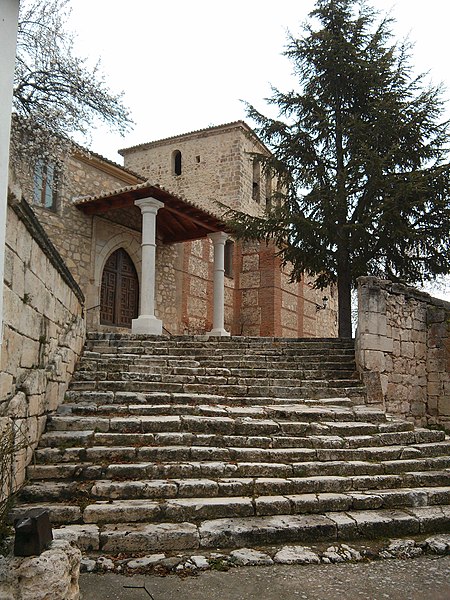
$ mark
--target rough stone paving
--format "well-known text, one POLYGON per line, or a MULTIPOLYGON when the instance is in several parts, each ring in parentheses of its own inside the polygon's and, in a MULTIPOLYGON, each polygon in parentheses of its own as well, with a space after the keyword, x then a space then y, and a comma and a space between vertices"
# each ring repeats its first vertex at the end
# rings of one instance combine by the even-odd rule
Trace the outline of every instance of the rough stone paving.
POLYGON ((49 420, 33 462, 28 468, 28 484, 23 490, 15 514, 30 506, 49 507, 56 537, 75 541, 83 551, 107 554, 129 553, 139 556, 190 551, 194 557, 219 548, 237 549, 267 546, 296 546, 386 537, 418 536, 450 531, 450 440, 443 431, 422 429, 365 404, 365 390, 355 374, 353 341, 333 340, 295 340, 264 338, 235 338, 208 340, 198 337, 154 338, 106 333, 90 334, 65 401, 49 420))

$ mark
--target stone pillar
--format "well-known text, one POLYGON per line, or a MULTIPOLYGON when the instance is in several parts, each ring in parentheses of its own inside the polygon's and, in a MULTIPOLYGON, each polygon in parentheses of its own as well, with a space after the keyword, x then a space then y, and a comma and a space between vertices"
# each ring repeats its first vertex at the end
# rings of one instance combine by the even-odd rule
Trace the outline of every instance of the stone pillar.
POLYGON ((141 209, 142 215, 142 265, 140 299, 140 311, 138 319, 133 319, 132 324, 132 333, 139 334, 162 335, 162 321, 155 317, 155 274, 156 252, 156 215, 159 209, 165 205, 163 203, 153 198, 146 198, 135 201, 135 205, 141 209))
POLYGON ((231 336, 224 328, 224 274, 225 270, 224 265, 224 251, 225 243, 228 238, 227 234, 223 232, 215 232, 207 236, 212 240, 214 248, 214 273, 213 324, 213 329, 206 335, 211 336, 231 336))

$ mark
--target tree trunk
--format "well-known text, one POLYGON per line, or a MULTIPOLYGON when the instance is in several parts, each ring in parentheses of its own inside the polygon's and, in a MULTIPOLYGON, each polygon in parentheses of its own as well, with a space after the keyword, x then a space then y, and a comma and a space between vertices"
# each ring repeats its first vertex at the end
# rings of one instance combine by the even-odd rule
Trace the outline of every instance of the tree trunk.
POLYGON ((338 264, 338 277, 337 281, 338 293, 338 338, 352 338, 351 303, 351 278, 349 265, 345 266, 345 258, 341 257, 344 264, 338 264))
POLYGON ((339 92, 336 96, 336 159, 337 169, 336 173, 337 185, 337 272, 338 298, 338 334, 339 338, 352 338, 351 313, 351 272, 349 254, 349 232, 347 227, 348 211, 346 185, 346 171, 344 157, 342 122, 341 104, 339 92))

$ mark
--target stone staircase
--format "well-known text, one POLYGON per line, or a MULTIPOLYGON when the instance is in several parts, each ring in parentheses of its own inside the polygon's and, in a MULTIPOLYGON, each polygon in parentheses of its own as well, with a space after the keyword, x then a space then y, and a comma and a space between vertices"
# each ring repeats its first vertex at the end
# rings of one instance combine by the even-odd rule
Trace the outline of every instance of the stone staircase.
POLYGON ((104 333, 89 333, 86 346, 64 403, 49 419, 15 512, 34 506, 49 508, 56 536, 75 538, 83 549, 113 554, 224 548, 409 535, 450 530, 450 439, 441 431, 423 430, 364 404, 365 391, 355 373, 353 342, 327 339, 294 340, 265 338, 219 338, 207 340, 196 337, 158 338, 104 333))

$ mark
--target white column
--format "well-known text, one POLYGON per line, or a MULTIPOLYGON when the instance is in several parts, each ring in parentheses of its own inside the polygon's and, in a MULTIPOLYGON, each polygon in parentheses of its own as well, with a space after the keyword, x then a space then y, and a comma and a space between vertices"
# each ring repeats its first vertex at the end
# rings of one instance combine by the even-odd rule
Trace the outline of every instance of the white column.
POLYGON ((142 215, 142 262, 141 279, 140 302, 140 311, 138 319, 132 319, 132 333, 141 334, 158 335, 162 335, 162 321, 155 317, 155 275, 156 253, 156 215, 159 209, 165 205, 163 203, 153 198, 146 198, 135 201, 135 205, 141 209, 142 215))
POLYGON ((9 154, 12 96, 18 22, 19 0, 0 0, 0 55, 1 59, 0 70, 0 345, 2 340, 3 330, 3 290, 5 243, 7 206, 9 154))
POLYGON ((231 336, 224 328, 224 274, 225 270, 224 265, 224 251, 225 243, 228 238, 227 234, 223 232, 215 232, 207 236, 212 240, 214 249, 214 295, 213 300, 214 304, 213 309, 213 329, 206 335, 211 336, 231 336))

